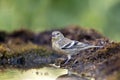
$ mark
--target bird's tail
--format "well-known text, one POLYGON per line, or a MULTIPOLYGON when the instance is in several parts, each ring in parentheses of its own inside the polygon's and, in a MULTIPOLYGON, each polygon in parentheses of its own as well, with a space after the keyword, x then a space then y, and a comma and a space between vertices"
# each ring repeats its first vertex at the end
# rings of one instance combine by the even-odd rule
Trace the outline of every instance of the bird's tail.
POLYGON ((97 46, 91 45, 87 47, 94 48, 103 48, 103 46, 97 46))
POLYGON ((91 48, 103 48, 103 46, 98 46, 91 45, 87 46, 83 48, 79 49, 82 50, 83 50, 91 48))

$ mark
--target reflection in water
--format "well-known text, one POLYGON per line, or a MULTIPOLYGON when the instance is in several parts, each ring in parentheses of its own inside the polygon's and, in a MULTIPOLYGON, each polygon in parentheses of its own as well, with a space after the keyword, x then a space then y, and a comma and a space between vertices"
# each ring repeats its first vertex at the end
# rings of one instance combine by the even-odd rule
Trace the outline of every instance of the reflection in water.
POLYGON ((46 68, 35 69, 31 69, 26 71, 22 71, 14 69, 8 69, 4 71, 0 71, 0 80, 54 80, 59 76, 63 74, 66 74, 67 72, 67 70, 63 69, 57 69, 45 67, 46 68))

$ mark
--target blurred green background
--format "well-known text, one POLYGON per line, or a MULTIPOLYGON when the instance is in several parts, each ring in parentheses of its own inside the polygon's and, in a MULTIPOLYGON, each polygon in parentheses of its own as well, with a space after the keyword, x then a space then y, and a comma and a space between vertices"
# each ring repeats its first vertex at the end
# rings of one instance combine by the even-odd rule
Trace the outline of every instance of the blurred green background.
POLYGON ((69 25, 79 25, 85 27, 97 29, 100 32, 104 34, 113 40, 120 41, 120 36, 119 38, 120 32, 120 0, 0 0, 0 30, 11 31, 22 28, 25 28, 38 32, 50 29, 57 28, 62 28, 69 25))

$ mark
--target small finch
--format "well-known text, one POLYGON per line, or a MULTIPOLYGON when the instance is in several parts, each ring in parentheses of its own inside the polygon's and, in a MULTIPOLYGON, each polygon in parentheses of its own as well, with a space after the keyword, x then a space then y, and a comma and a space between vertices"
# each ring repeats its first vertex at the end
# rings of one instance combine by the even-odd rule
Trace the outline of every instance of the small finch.
POLYGON ((68 58, 66 62, 65 63, 65 64, 70 60, 72 55, 78 54, 81 50, 84 50, 90 48, 94 48, 99 47, 100 48, 104 46, 97 46, 88 44, 73 40, 71 40, 65 37, 64 36, 60 31, 53 31, 52 34, 52 46, 53 50, 58 51, 56 52, 60 52, 66 54, 68 58))

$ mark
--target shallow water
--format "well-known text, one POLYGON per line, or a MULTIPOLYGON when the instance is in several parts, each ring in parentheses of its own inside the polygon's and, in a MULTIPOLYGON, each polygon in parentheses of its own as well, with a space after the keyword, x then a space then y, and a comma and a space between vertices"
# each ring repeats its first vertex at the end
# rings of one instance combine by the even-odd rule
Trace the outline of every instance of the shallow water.
POLYGON ((57 69, 53 68, 45 67, 44 68, 36 69, 31 69, 26 71, 14 69, 7 69, 3 71, 4 70, 0 71, 0 80, 54 80, 59 76, 63 74, 66 74, 67 72, 67 70, 63 69, 57 69))

